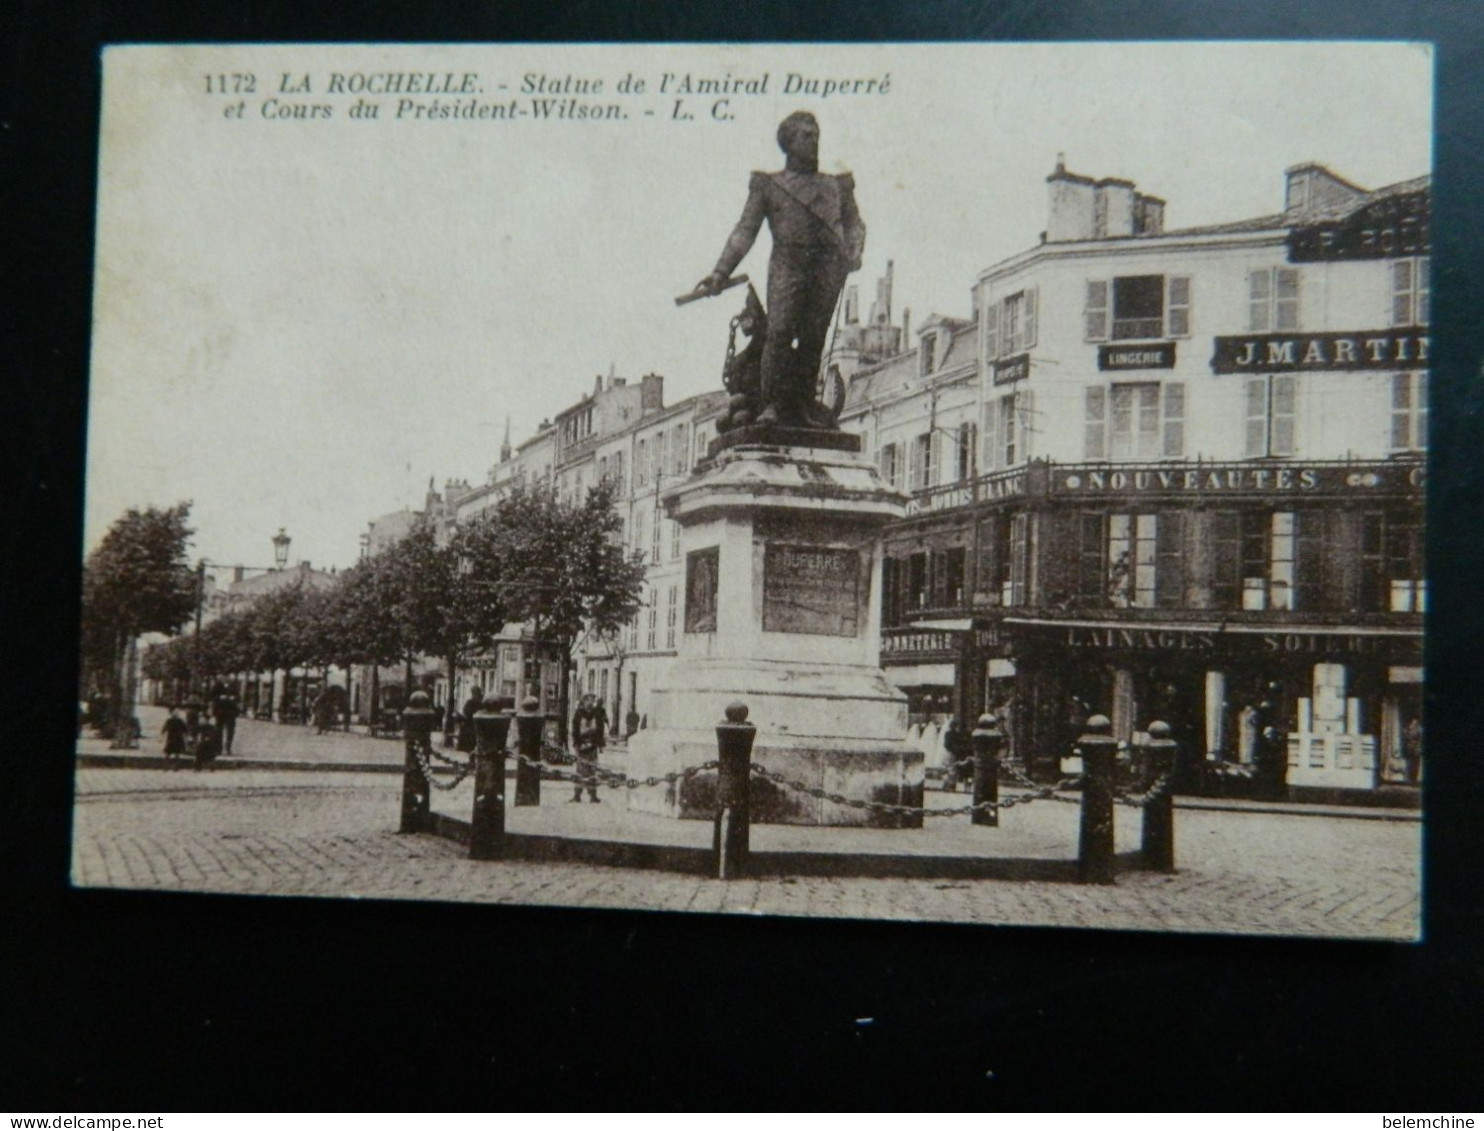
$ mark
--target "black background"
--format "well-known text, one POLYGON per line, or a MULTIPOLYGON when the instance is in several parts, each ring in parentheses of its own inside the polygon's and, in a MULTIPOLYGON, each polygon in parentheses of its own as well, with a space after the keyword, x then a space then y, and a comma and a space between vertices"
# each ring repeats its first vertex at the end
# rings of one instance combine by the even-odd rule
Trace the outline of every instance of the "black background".
POLYGON ((1484 16, 1476 3, 1034 3, 661 3, 646 5, 297 2, 56 4, 22 0, 8 14, 0 126, 5 192, 3 447, 4 686, 0 786, 0 1095, 14 1108, 43 1111, 325 1108, 710 1107, 1222 1108, 1432 1110, 1478 1106, 1484 983, 1480 943, 1481 726, 1475 641, 1481 624, 1479 319, 1484 16), (1175 38, 1422 38, 1438 41, 1430 573, 1427 942, 1417 946, 1018 929, 69 891, 67 877, 84 424, 101 45, 108 42, 253 41, 1171 39, 1175 38))

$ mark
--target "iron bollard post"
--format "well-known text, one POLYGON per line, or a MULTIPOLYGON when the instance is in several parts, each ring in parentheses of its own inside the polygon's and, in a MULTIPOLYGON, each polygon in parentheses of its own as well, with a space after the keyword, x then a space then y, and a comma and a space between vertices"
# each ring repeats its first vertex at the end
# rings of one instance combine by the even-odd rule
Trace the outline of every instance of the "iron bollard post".
POLYGON ((1174 873, 1174 811, 1172 781, 1178 753, 1178 743, 1172 739, 1169 724, 1156 720, 1148 726, 1149 739, 1144 748, 1147 760, 1141 788, 1148 793, 1158 788, 1161 792, 1147 801, 1142 810, 1142 831, 1141 862, 1143 869, 1174 873))
POLYGON ((521 758, 517 763, 515 778, 515 794, 514 805, 519 806, 539 806, 541 790, 541 751, 546 717, 539 712, 539 700, 534 696, 528 696, 522 701, 520 712, 515 718, 517 730, 517 748, 521 758))
POLYGON ((971 824, 998 827, 998 780, 999 760, 1006 742, 1006 737, 1000 728, 999 721, 993 714, 984 713, 970 737, 974 761, 971 824))
POLYGON ((409 697, 407 706, 401 713, 404 734, 405 754, 400 833, 419 833, 429 827, 431 786, 422 767, 422 758, 428 758, 431 747, 431 736, 435 714, 428 695, 420 690, 409 697))
POLYGON ((756 726, 747 722, 748 707, 736 701, 725 709, 725 721, 716 725, 719 759, 713 848, 715 876, 723 880, 737 878, 746 868, 749 854, 751 754, 756 733, 756 726))
POLYGON ((1076 750, 1083 760, 1082 791, 1078 865, 1078 880, 1082 883, 1113 884, 1115 880, 1113 805, 1113 780, 1118 742, 1111 734, 1111 722, 1106 716, 1094 715, 1087 720, 1085 733, 1077 740, 1076 750))
POLYGON ((470 836, 470 858, 482 860, 496 859, 503 854, 505 842, 505 750, 513 715, 511 711, 496 711, 487 707, 474 715, 473 722, 476 744, 474 755, 474 797, 470 836))

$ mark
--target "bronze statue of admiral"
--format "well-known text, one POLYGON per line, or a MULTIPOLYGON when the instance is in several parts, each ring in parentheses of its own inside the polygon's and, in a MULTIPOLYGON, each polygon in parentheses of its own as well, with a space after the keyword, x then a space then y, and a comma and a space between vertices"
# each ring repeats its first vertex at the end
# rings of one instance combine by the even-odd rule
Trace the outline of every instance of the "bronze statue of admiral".
POLYGON ((712 272, 697 285, 696 294, 719 294, 751 248, 766 218, 774 244, 768 270, 766 319, 760 357, 757 398, 745 406, 734 406, 729 425, 756 423, 809 428, 834 427, 833 414, 814 400, 821 356, 846 276, 860 267, 866 230, 855 204, 853 176, 818 172, 819 126, 811 113, 791 113, 778 127, 777 140, 787 159, 782 172, 751 174, 747 203, 712 272))

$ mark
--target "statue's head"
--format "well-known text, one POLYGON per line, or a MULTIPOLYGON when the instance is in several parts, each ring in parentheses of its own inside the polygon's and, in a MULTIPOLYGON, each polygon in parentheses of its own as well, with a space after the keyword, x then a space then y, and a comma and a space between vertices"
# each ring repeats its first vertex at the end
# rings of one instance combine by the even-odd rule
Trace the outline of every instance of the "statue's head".
POLYGON ((777 139, 779 146, 787 156, 812 164, 817 162, 820 130, 816 119, 810 112, 798 111, 785 118, 778 128, 777 139))

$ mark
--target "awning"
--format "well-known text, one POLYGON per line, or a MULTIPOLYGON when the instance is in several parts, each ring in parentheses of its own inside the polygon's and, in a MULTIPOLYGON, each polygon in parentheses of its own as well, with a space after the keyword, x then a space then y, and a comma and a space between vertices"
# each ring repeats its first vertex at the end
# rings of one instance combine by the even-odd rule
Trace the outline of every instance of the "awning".
POLYGON ((889 680, 899 688, 929 686, 937 686, 952 687, 955 682, 955 666, 950 663, 887 666, 882 669, 889 680))

